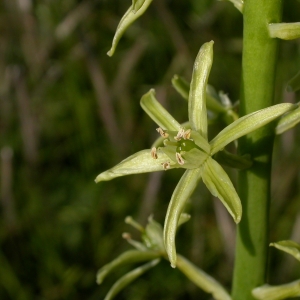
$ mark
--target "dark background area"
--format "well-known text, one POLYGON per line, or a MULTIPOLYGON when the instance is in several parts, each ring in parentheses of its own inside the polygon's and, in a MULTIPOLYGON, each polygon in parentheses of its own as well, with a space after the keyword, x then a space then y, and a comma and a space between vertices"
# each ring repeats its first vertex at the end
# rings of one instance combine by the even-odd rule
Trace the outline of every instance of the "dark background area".
MULTIPOLYGON (((131 231, 134 237, 139 237, 123 220, 129 214, 144 225, 152 212, 156 221, 163 223, 169 200, 183 170, 130 176, 95 185, 94 179, 99 173, 113 166, 122 159, 142 149, 149 148, 157 136, 155 125, 139 106, 140 97, 151 88, 155 88, 158 100, 181 122, 187 121, 187 104, 171 87, 171 79, 176 73, 190 80, 194 58, 203 42, 214 40, 214 62, 209 81, 217 90, 223 90, 235 103, 239 98, 242 46, 242 15, 231 3, 208 0, 164 1, 154 0, 145 14, 126 31, 112 59, 107 56, 116 27, 131 1, 85 0, 2 0, 0 4, 0 149, 1 153, 0 228, 0 299, 24 300, 85 299, 103 299, 109 288, 127 269, 120 269, 106 279, 100 287, 95 284, 96 270, 130 247, 120 236, 125 231, 131 231)), ((177 234, 177 250, 230 289, 234 255, 234 237, 235 225, 217 200, 212 198, 201 184, 191 199, 188 210, 193 217, 177 234)), ((300 189, 300 137, 299 126, 276 139, 275 145, 270 226, 270 242, 290 238, 300 243, 300 189)), ((178 271, 171 269, 168 262, 163 262, 125 289, 117 299, 211 299, 208 295, 199 290, 178 271)), ((300 39, 280 43, 277 73, 276 102, 299 102, 299 93, 285 93, 285 84, 300 68, 300 39)), ((274 249, 270 249, 269 282, 273 284, 284 283, 300 277, 300 267, 294 260, 274 249)), ((300 21, 300 0, 285 0, 283 21, 288 22, 300 21)), ((209 129, 212 137, 221 127, 217 125, 209 129)), ((230 171, 234 181, 236 172, 230 171)))

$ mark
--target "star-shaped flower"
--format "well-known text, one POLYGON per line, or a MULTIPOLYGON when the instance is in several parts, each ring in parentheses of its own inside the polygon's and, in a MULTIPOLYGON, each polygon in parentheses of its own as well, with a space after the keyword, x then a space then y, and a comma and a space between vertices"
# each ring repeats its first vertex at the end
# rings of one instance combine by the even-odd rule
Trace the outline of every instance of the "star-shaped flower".
POLYGON ((201 178, 211 193, 220 199, 237 224, 242 218, 242 208, 240 199, 229 177, 219 163, 214 159, 214 155, 223 149, 227 144, 261 127, 297 106, 286 103, 273 106, 247 115, 238 119, 226 127, 212 140, 208 143, 207 131, 206 88, 213 59, 213 41, 202 45, 195 61, 190 87, 188 105, 189 128, 183 128, 161 105, 155 98, 155 91, 151 90, 141 98, 141 105, 144 110, 159 127, 158 131, 164 139, 164 146, 162 147, 143 150, 129 157, 114 167, 98 175, 95 182, 110 180, 119 176, 179 168, 187 169, 174 190, 167 212, 164 227, 164 245, 172 267, 176 267, 176 256, 175 237, 179 219, 187 202, 201 178))

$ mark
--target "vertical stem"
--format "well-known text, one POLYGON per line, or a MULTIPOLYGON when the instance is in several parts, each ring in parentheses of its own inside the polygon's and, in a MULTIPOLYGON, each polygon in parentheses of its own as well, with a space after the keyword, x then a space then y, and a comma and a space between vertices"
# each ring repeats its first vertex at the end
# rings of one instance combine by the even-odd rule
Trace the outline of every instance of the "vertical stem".
MULTIPOLYGON (((239 176, 239 191, 243 206, 243 217, 238 227, 236 247, 236 255, 233 284, 232 299, 237 300, 252 300, 251 290, 256 287, 265 283, 268 239, 268 223, 270 188, 270 179, 273 133, 273 128, 271 124, 240 140, 240 154, 249 153, 254 161, 253 167, 246 171, 241 172, 239 176)), ((269 38, 267 29, 268 23, 281 21, 281 0, 246 0, 244 6, 244 36, 242 70, 241 109, 241 116, 269 106, 273 104, 274 81, 277 46, 277 39, 269 38)))

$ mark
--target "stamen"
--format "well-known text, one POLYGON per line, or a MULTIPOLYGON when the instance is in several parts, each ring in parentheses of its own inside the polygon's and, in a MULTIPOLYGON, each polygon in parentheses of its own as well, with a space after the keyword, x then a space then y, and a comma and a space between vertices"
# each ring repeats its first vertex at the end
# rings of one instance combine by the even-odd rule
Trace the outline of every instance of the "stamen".
POLYGON ((130 225, 132 226, 141 232, 144 232, 144 228, 130 216, 127 216, 125 219, 125 223, 130 225))
POLYGON ((164 162, 166 163, 162 163, 163 169, 166 170, 170 169, 170 162, 164 162))
POLYGON ((182 128, 181 127, 177 134, 178 135, 173 138, 178 141, 181 140, 182 136, 183 138, 184 133, 184 129, 182 128))
POLYGON ((153 147, 151 150, 151 156, 153 159, 157 159, 158 157, 157 155, 157 151, 156 147, 153 147))
POLYGON ((181 165, 183 165, 185 162, 180 153, 176 152, 176 158, 177 162, 181 165))
POLYGON ((170 135, 168 133, 164 132, 162 128, 158 127, 160 128, 157 128, 156 130, 162 137, 166 138, 170 135))
POLYGON ((126 240, 131 240, 131 235, 129 233, 125 232, 122 234, 122 238, 126 240))
POLYGON ((191 133, 191 129, 189 129, 185 131, 183 135, 183 138, 186 139, 190 139, 191 133))
POLYGON ((163 141, 165 147, 166 146, 178 146, 178 142, 172 142, 167 139, 163 141))

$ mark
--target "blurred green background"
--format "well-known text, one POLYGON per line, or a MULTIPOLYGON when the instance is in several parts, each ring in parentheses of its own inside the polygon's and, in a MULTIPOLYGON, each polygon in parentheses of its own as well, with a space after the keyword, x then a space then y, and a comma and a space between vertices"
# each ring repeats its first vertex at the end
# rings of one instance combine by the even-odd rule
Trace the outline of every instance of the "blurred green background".
MULTIPOLYGON (((176 73, 190 80, 194 60, 201 45, 210 40, 214 40, 214 63, 209 82, 218 90, 223 90, 235 103, 239 97, 242 45, 242 16, 231 3, 211 0, 165 1, 154 0, 147 12, 125 33, 112 59, 107 56, 117 23, 132 2, 115 0, 2 0, 0 4, 0 135, 1 166, 0 273, 0 299, 6 300, 103 299, 109 288, 127 269, 121 269, 113 274, 99 287, 95 282, 96 270, 130 247, 120 236, 125 231, 130 231, 135 238, 139 236, 123 220, 129 214, 144 225, 152 212, 158 222, 163 223, 169 199, 180 177, 181 170, 125 177, 96 185, 93 180, 99 173, 111 167, 127 156, 142 149, 149 148, 157 136, 155 125, 139 107, 139 98, 151 88, 155 88, 159 101, 181 122, 187 121, 187 105, 171 86, 171 79, 176 73)), ((193 217, 180 231, 177 237, 177 250, 230 289, 234 254, 234 224, 217 200, 212 198, 201 184, 191 200, 188 209, 193 217)), ((300 243, 300 173, 300 140, 299 126, 277 139, 274 156, 270 242, 290 238, 300 243)), ((169 263, 163 262, 123 291, 116 299, 212 299, 191 284, 179 271, 170 268, 169 263)), ((276 101, 298 102, 300 93, 285 93, 285 84, 300 69, 300 40, 280 42, 277 80, 276 101)), ((271 248, 269 282, 274 284, 286 282, 300 276, 300 267, 286 256, 271 248)), ((300 0, 285 0, 283 21, 290 22, 300 21, 300 0)), ((221 125, 210 128, 210 135, 214 135, 221 125)), ((237 173, 231 171, 233 180, 237 173)))

